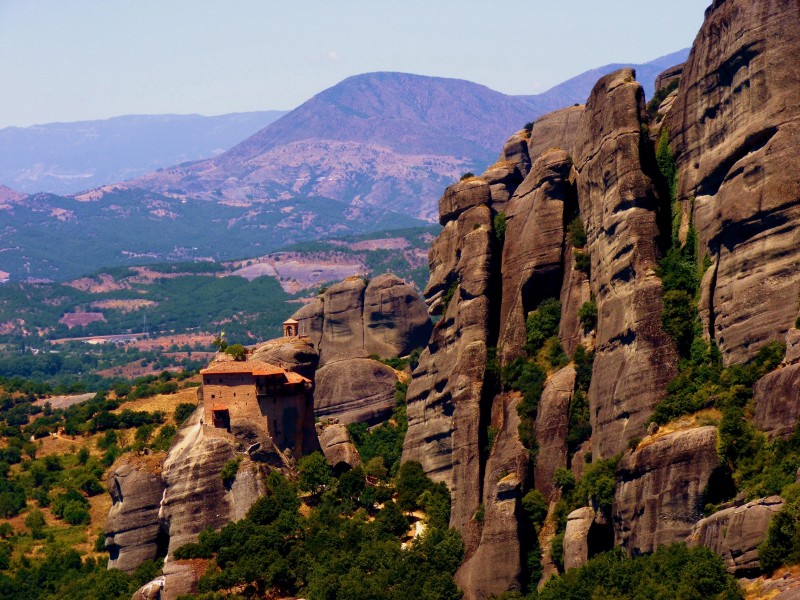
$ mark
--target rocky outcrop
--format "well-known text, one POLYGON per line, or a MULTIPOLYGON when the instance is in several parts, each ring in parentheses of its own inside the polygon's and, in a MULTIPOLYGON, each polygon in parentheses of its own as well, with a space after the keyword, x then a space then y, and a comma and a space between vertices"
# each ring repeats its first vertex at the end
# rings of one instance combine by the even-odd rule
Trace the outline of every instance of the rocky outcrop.
POLYGON ((593 89, 580 125, 575 151, 575 163, 580 211, 587 235, 587 246, 591 259, 591 287, 596 297, 598 316, 595 359, 589 397, 591 408, 594 458, 609 457, 624 450, 629 439, 643 435, 645 422, 655 405, 664 397, 666 383, 676 374, 677 356, 671 338, 663 332, 660 319, 662 286, 655 272, 659 255, 658 243, 659 235, 658 219, 660 206, 652 181, 643 169, 650 157, 643 153, 642 129, 644 105, 643 92, 631 69, 623 69, 601 79, 593 89))
POLYGON ((332 424, 318 425, 319 440, 322 451, 328 463, 335 471, 340 472, 349 469, 355 468, 361 465, 361 459, 357 449, 353 443, 345 426, 341 424, 332 424))
POLYGON ((726 365, 751 359, 766 342, 782 338, 797 316, 800 303, 800 200, 800 156, 796 151, 800 135, 800 80, 796 57, 800 55, 800 12, 793 3, 758 0, 713 2, 683 70, 679 92, 667 119, 679 174, 679 195, 686 223, 690 213, 699 237, 699 256, 709 255, 712 264, 702 280, 701 316, 707 334, 718 343, 726 365))
POLYGON ((299 337, 285 337, 271 340, 259 345, 249 358, 253 360, 258 360, 281 367, 288 371, 298 373, 309 379, 313 380, 319 360, 319 355, 311 342, 307 339, 299 337))
POLYGON ((551 149, 562 149, 571 155, 576 141, 580 124, 584 110, 584 106, 572 106, 549 113, 538 118, 535 123, 528 141, 528 151, 530 163, 535 163, 537 159, 551 149))
POLYGON ((536 423, 536 435, 539 445, 539 450, 535 467, 535 486, 546 498, 550 498, 554 490, 553 477, 557 468, 566 468, 568 464, 568 455, 567 436, 569 428, 569 409, 570 401, 575 384, 576 372, 572 366, 567 366, 552 375, 547 382, 539 402, 536 423))
POLYGON ((559 339, 567 355, 572 356, 579 345, 590 338, 580 321, 579 312, 583 304, 591 300, 591 288, 589 279, 586 273, 576 268, 575 257, 577 250, 570 245, 566 248, 564 258, 564 276, 560 296, 562 311, 559 326, 559 339))
POLYGON ((723 509, 696 523, 686 542, 690 546, 703 545, 723 557, 728 571, 738 576, 747 576, 759 571, 758 545, 764 540, 771 518, 783 507, 783 501, 778 495, 767 498, 755 500, 743 505, 723 509))
POLYGON ((658 91, 669 86, 674 80, 679 82, 684 69, 685 63, 682 63, 664 70, 656 77, 654 89, 658 91))
POLYGON ((201 531, 210 527, 218 530, 227 523, 242 519, 254 502, 266 492, 259 468, 244 452, 245 448, 231 435, 223 430, 203 426, 200 422, 201 409, 194 413, 180 431, 164 463, 163 478, 166 487, 159 514, 162 524, 169 533, 169 554, 188 542, 194 542, 201 531), (232 483, 223 481, 221 475, 222 469, 229 460, 241 459, 236 476, 232 483))
MULTIPOLYGON (((493 238, 492 233, 492 215, 488 206, 473 206, 445 223, 444 229, 432 246, 429 255, 431 275, 425 294, 433 312, 443 313, 441 320, 435 325, 428 347, 423 351, 409 387, 407 396, 409 428, 404 443, 403 459, 420 461, 426 473, 436 481, 444 481, 450 488, 453 500, 450 524, 461 532, 470 553, 475 548, 479 531, 473 517, 482 499, 481 443, 486 430, 482 408, 483 385, 490 334, 493 238)), ((463 200, 453 199, 447 205, 461 205, 463 200)))
POLYGON ((359 277, 351 277, 329 287, 316 299, 295 313, 292 317, 299 322, 298 329, 300 335, 308 337, 319 353, 319 365, 322 366, 334 358, 375 355, 383 357, 404 356, 427 342, 432 327, 425 306, 413 288, 392 274, 383 274, 367 282, 359 277))
POLYGON ((568 515, 563 544, 564 552, 563 563, 566 570, 579 567, 587 562, 589 558, 589 550, 588 541, 589 533, 595 519, 595 511, 589 507, 584 507, 574 511, 568 515))
POLYGON ((364 295, 364 346, 368 353, 383 357, 404 356, 427 343, 432 327, 426 306, 415 289, 397 276, 388 273, 373 277, 367 286, 364 295))
POLYGON ((527 175, 530 169, 531 163, 528 151, 528 134, 524 131, 519 131, 511 136, 505 143, 498 161, 509 161, 515 164, 520 173, 523 178, 527 175))
POLYGON ((499 161, 488 168, 480 177, 489 184, 492 209, 498 212, 505 212, 507 203, 518 186, 523 180, 523 176, 515 163, 511 161, 499 161))
POLYGON ((317 371, 314 394, 314 412, 317 418, 334 418, 345 424, 356 422, 364 422, 376 424, 389 418, 396 404, 394 399, 395 385, 398 381, 396 372, 390 367, 376 360, 367 358, 353 358, 331 361, 317 371))
POLYGON ((786 334, 786 355, 781 365, 775 370, 769 373, 756 382, 753 388, 755 408, 753 423, 770 436, 789 436, 795 431, 800 417, 800 330, 793 328, 786 334))
POLYGON ((796 428, 800 417, 800 363, 779 368, 766 375, 755 384, 753 389, 756 408, 752 423, 771 436, 790 436, 796 428))
POLYGON ((161 477, 161 463, 164 454, 144 456, 126 456, 116 463, 109 472, 106 483, 107 488, 112 499, 112 506, 106 520, 105 530, 106 538, 105 545, 109 555, 109 567, 131 573, 143 562, 165 555, 167 538, 163 531, 159 518, 159 510, 165 487, 161 477))
POLYGON ((613 506, 613 520, 616 542, 632 554, 650 553, 658 546, 683 541, 690 532, 694 524, 702 518, 706 490, 712 475, 720 465, 716 450, 718 433, 713 425, 675 432, 657 438, 651 443, 641 445, 636 451, 627 453, 620 461, 617 471, 617 483, 613 506))
POLYGON ((506 243, 503 247, 501 271, 503 275, 502 306, 500 312, 500 335, 498 346, 502 363, 506 363, 523 354, 526 339, 525 320, 528 313, 536 308, 543 299, 558 296, 561 288, 564 235, 564 216, 567 205, 574 200, 568 179, 571 167, 570 156, 564 150, 551 150, 536 160, 524 182, 517 189, 507 208, 506 219, 506 243))
POLYGON ((439 223, 443 225, 458 218, 463 213, 471 208, 488 205, 491 201, 491 192, 489 183, 482 178, 470 177, 451 185, 447 188, 439 201, 439 223))
POLYGON ((482 599, 510 590, 521 590, 522 550, 526 544, 526 539, 534 533, 525 531, 521 517, 521 500, 529 468, 528 451, 521 445, 517 432, 520 420, 516 408, 521 398, 518 393, 500 395, 493 404, 491 422, 496 434, 486 466, 483 484, 484 517, 476 550, 467 559, 459 570, 456 579, 460 587, 465 590, 465 599, 482 599), (491 563, 491 570, 485 567, 491 563))

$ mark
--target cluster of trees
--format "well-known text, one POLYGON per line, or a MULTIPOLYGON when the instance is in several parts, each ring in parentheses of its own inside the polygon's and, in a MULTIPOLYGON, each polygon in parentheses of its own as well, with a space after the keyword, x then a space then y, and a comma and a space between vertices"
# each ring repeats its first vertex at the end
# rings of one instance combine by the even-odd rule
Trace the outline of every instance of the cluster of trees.
POLYGON ((244 520, 224 526, 219 532, 204 531, 197 542, 177 549, 176 558, 209 558, 209 564, 199 584, 202 597, 212 598, 215 592, 238 588, 245 595, 263 596, 269 593, 291 596, 301 595, 312 600, 344 598, 353 599, 456 599, 462 597, 452 578, 463 557, 463 544, 457 532, 447 529, 450 500, 446 487, 434 484, 427 479, 418 463, 405 463, 393 481, 383 481, 384 494, 379 505, 367 491, 371 486, 361 468, 348 471, 337 478, 330 470, 321 474, 328 466, 319 455, 312 455, 300 462, 300 486, 313 494, 305 500, 313 506, 305 518, 300 513, 300 491, 296 484, 277 473, 271 473, 267 480, 267 495, 255 502, 244 520), (428 511, 427 531, 402 550, 401 541, 407 538, 410 524, 403 511, 422 507, 428 511))

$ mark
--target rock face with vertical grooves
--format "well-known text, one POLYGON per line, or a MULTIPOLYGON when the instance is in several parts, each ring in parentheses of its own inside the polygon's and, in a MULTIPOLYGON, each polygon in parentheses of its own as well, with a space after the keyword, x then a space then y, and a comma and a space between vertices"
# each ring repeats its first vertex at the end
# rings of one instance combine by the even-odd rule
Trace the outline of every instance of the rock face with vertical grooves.
POLYGON ((396 404, 394 399, 395 385, 398 380, 395 371, 390 367, 376 360, 368 358, 353 358, 331 361, 317 371, 314 394, 314 412, 317 418, 334 417, 344 424, 359 422, 376 424, 389 418, 396 404))
POLYGON ((548 151, 555 148, 562 149, 571 154, 576 141, 580 124, 584 110, 584 106, 572 106, 549 113, 536 120, 528 144, 528 153, 531 164, 548 151))
POLYGON ((517 189, 508 205, 506 215, 506 238, 509 242, 504 244, 502 258, 502 299, 499 346, 501 362, 506 363, 523 354, 526 339, 525 326, 526 315, 544 299, 558 296, 561 290, 565 209, 572 199, 572 189, 568 181, 571 165, 570 157, 564 150, 551 150, 535 161, 526 179, 517 189))
POLYGON ((414 288, 392 274, 384 274, 374 278, 367 283, 360 277, 351 277, 329 287, 316 299, 292 315, 299 322, 298 329, 300 335, 308 337, 319 353, 319 367, 323 366, 334 358, 375 355, 382 357, 404 356, 427 342, 432 326, 425 306, 414 288))
POLYGON ((254 502, 266 492, 258 466, 247 457, 237 453, 239 443, 227 432, 200 427, 199 423, 184 428, 185 438, 173 446, 165 462, 163 475, 166 489, 161 506, 161 517, 169 533, 169 554, 188 542, 195 542, 200 532, 209 527, 219 529, 227 523, 239 520, 244 517, 254 502), (242 459, 233 484, 223 482, 221 472, 227 462, 238 457, 242 459))
POLYGON ((559 339, 567 355, 572 356, 580 343, 590 338, 580 321, 579 312, 583 304, 591 300, 591 288, 588 276, 582 271, 576 268, 575 257, 576 249, 569 244, 564 253, 564 276, 560 296, 562 311, 559 326, 559 339))
POLYGON ((559 370, 548 379, 539 402, 536 424, 536 436, 539 446, 535 470, 535 486, 546 498, 550 498, 554 490, 553 476, 558 468, 566 468, 568 463, 568 453, 567 436, 569 428, 569 404, 575 386, 576 374, 574 367, 568 366, 559 370))
POLYGON ((161 477, 161 462, 163 455, 151 456, 126 456, 114 465, 107 476, 107 488, 112 498, 112 505, 106 521, 105 530, 106 538, 105 545, 110 556, 108 567, 131 573, 143 562, 157 558, 165 549, 159 547, 162 538, 159 517, 159 509, 165 487, 161 477))
POLYGON ((282 367, 288 371, 298 373, 312 380, 319 361, 319 356, 313 345, 306 339, 298 337, 285 337, 271 340, 258 346, 250 357, 251 360, 258 360, 282 367))
POLYGON ((688 546, 703 545, 723 557, 728 571, 738 576, 745 576, 759 572, 758 546, 765 539, 770 520, 783 507, 783 501, 778 495, 751 501, 746 504, 723 509, 696 523, 687 541, 688 546))
POLYGON ((683 541, 691 531, 693 525, 702 518, 706 490, 713 473, 720 465, 716 450, 718 433, 713 425, 671 433, 657 439, 652 443, 627 454, 621 459, 617 471, 617 483, 613 506, 613 519, 616 542, 632 554, 650 553, 658 546, 683 541))
POLYGON ((497 433, 485 468, 483 489, 484 518, 477 549, 463 564, 456 576, 457 583, 464 590, 466 600, 485 598, 510 590, 520 590, 522 585, 522 549, 533 532, 526 532, 521 517, 521 499, 524 493, 524 483, 528 476, 530 466, 527 450, 522 446, 517 433, 520 421, 516 408, 521 398, 517 392, 498 396, 493 403, 491 425, 497 433))
POLYGON ((705 329, 718 344, 726 365, 751 359, 766 341, 780 339, 793 323, 800 305, 800 194, 800 155, 797 150, 800 133, 800 71, 796 60, 800 53, 800 13, 795 2, 756 1, 715 1, 709 10, 683 71, 678 95, 667 118, 679 173, 679 194, 685 217, 691 211, 699 235, 699 256, 709 255, 712 264, 702 282, 701 316, 705 329))
MULTIPOLYGON (((491 210, 486 205, 472 205, 473 188, 463 188, 466 199, 455 197, 439 204, 444 207, 467 205, 473 206, 460 213, 449 209, 439 214, 446 226, 432 246, 429 255, 431 277, 425 293, 432 311, 443 313, 420 360, 409 387, 407 396, 409 428, 404 445, 403 459, 420 461, 425 471, 436 481, 444 481, 451 490, 453 501, 450 524, 461 532, 469 553, 476 548, 478 529, 473 517, 482 499, 481 441, 484 427, 481 404, 490 330, 493 235, 491 210)), ((453 194, 452 185, 445 194, 453 194)), ((488 194, 482 197, 489 202, 488 194)))
POLYGON ((625 449, 630 438, 643 436, 645 422, 655 405, 664 397, 666 383, 676 374, 677 356, 672 340, 662 330, 660 317, 662 286, 655 272, 659 255, 658 201, 652 181, 642 169, 647 160, 642 132, 644 97, 631 69, 623 69, 601 79, 592 91, 582 119, 575 148, 575 162, 580 210, 587 236, 587 248, 591 257, 591 285, 598 306, 598 323, 595 361, 589 394, 593 433, 593 453, 596 459, 611 456, 625 449))

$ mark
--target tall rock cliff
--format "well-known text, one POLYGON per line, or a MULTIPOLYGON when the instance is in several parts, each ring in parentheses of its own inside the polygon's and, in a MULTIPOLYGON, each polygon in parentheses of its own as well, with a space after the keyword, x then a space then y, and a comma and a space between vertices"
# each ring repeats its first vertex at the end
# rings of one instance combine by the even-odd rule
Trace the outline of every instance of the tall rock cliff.
POLYGON ((715 0, 706 13, 706 18, 682 72, 677 98, 666 118, 679 172, 678 191, 685 222, 691 219, 699 235, 700 257, 709 256, 711 265, 702 281, 701 317, 708 337, 716 341, 727 365, 751 358, 766 341, 781 339, 797 316, 800 303, 800 205, 800 157, 796 150, 800 132, 800 71, 796 60, 800 53, 800 12, 796 2, 761 0, 753 2, 715 0))
POLYGON ((595 364, 589 393, 593 434, 593 453, 596 458, 609 457, 623 450, 629 439, 643 434, 645 422, 656 403, 664 397, 666 384, 676 373, 677 355, 671 340, 662 330, 660 317, 662 286, 655 272, 659 256, 659 211, 662 207, 647 171, 652 151, 641 133, 644 120, 644 94, 631 69, 624 69, 600 79, 588 100, 578 133, 575 151, 575 162, 580 209, 587 236, 587 246, 591 259, 591 286, 597 300, 598 318, 595 364))

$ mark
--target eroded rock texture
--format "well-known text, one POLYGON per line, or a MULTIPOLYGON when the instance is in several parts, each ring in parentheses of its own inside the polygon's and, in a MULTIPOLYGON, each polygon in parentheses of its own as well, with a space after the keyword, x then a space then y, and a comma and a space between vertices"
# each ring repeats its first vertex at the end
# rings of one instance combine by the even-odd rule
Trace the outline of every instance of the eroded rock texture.
POLYGON ((549 113, 538 118, 535 123, 528 142, 528 151, 531 164, 548 151, 552 149, 562 149, 571 154, 577 138, 580 124, 584 110, 584 106, 572 106, 549 113))
POLYGON ((509 161, 515 164, 520 173, 523 178, 527 175, 530 169, 531 163, 528 151, 528 134, 524 131, 519 131, 512 135, 505 143, 499 158, 500 161, 509 161))
POLYGON ((465 598, 487 598, 507 590, 519 590, 522 586, 522 551, 533 532, 525 530, 521 515, 521 500, 530 468, 527 450, 522 446, 517 432, 520 421, 516 409, 521 397, 518 393, 500 394, 493 404, 491 425, 497 433, 486 464, 483 487, 484 519, 476 549, 465 561, 457 574, 457 583, 465 592, 465 598))
POLYGON ((564 538, 564 567, 566 570, 579 567, 587 562, 589 557, 589 552, 588 539, 590 531, 595 519, 595 511, 590 507, 584 507, 574 511, 568 515, 564 538))
POLYGON ((652 181, 642 168, 648 161, 642 136, 644 97, 631 69, 623 69, 600 79, 592 91, 581 122, 575 149, 575 162, 580 210, 587 235, 587 248, 591 257, 591 285, 598 306, 598 322, 594 368, 589 394, 593 434, 593 453, 596 459, 611 456, 625 449, 630 438, 643 436, 645 422, 655 405, 664 397, 666 384, 676 373, 677 356, 671 338, 663 332, 660 319, 662 286, 654 271, 659 257, 658 201, 652 181))
POLYGON ((567 355, 572 356, 580 343, 589 346, 590 332, 585 331, 579 317, 579 312, 582 306, 591 300, 591 288, 589 279, 586 273, 576 268, 575 259, 576 249, 569 244, 565 250, 564 261, 564 277, 560 294, 560 300, 562 308, 561 319, 559 325, 559 338, 567 355))
POLYGON ((192 417, 196 422, 187 424, 178 435, 183 435, 172 448, 164 464, 163 478, 166 485, 160 516, 169 533, 169 554, 184 544, 195 541, 200 532, 209 527, 219 529, 227 523, 239 520, 244 517, 254 502, 265 493, 262 474, 257 466, 248 456, 237 453, 243 450, 235 438, 222 430, 208 428, 200 425, 199 418, 192 417), (236 458, 242 459, 233 484, 223 482, 221 472, 226 463, 236 458))
POLYGON ((756 410, 753 420, 754 424, 771 436, 790 436, 796 428, 800 417, 800 363, 780 368, 770 373, 757 382, 754 387, 754 396, 756 404, 756 410))
POLYGON ((312 380, 319 361, 319 355, 310 341, 299 337, 285 337, 271 340, 259 345, 249 358, 253 360, 258 360, 282 367, 288 371, 298 373, 312 380))
POLYGON ((105 529, 106 537, 105 546, 110 555, 109 567, 132 573, 143 562, 165 555, 167 537, 162 529, 159 517, 159 510, 165 486, 161 477, 161 466, 164 454, 147 456, 127 456, 116 463, 108 473, 106 484, 112 499, 112 505, 106 521, 105 529))
MULTIPOLYGON (((432 246, 429 255, 431 277, 425 293, 432 311, 444 314, 433 330, 429 344, 423 352, 408 389, 408 411, 409 427, 404 446, 403 460, 417 460, 435 481, 444 481, 452 491, 453 503, 450 525, 461 531, 469 550, 474 549, 479 529, 473 518, 482 498, 481 442, 486 428, 482 414, 483 381, 487 357, 487 341, 490 335, 493 236, 491 211, 488 206, 480 205, 468 209, 445 223, 445 228, 432 246)), ((470 204, 471 200, 454 198, 443 204, 449 206, 470 204)), ((469 198, 474 192, 468 188, 463 193, 469 198)), ((457 214, 448 209, 447 214, 457 214)))
POLYGON ((569 406, 576 379, 576 370, 571 366, 567 366, 552 375, 546 384, 539 403, 536 425, 536 435, 539 445, 539 450, 535 470, 535 486, 546 498, 550 498, 554 489, 553 476, 558 468, 566 468, 568 464, 568 455, 567 436, 569 428, 569 406))
POLYGON ((679 171, 679 194, 685 217, 691 211, 699 237, 700 256, 709 255, 712 264, 702 281, 701 318, 710 337, 716 340, 727 365, 751 358, 765 342, 782 338, 795 319, 800 301, 800 204, 800 155, 797 150, 800 133, 800 72, 796 59, 800 54, 800 12, 795 2, 758 1, 714 1, 683 70, 679 92, 667 119, 679 171))
POLYGON ((502 304, 500 312, 500 338, 498 344, 501 360, 504 364, 523 354, 526 338, 525 321, 527 313, 535 309, 542 300, 551 297, 558 297, 561 288, 564 239, 564 218, 566 207, 574 197, 568 180, 571 164, 570 156, 563 150, 551 150, 536 160, 524 182, 518 187, 506 210, 506 243, 503 247, 502 262, 502 304))
POLYGON ((382 357, 404 356, 427 342, 432 328, 426 308, 413 287, 392 274, 382 274, 366 283, 361 277, 351 277, 331 286, 320 296, 292 316, 299 322, 299 335, 309 337, 319 353, 319 365, 323 366, 332 359, 375 354, 382 357))
POLYGON ((767 498, 755 500, 743 505, 723 509, 696 523, 687 541, 688 546, 703 545, 723 557, 728 571, 738 576, 745 576, 759 571, 758 545, 764 540, 771 518, 783 507, 783 501, 778 495, 767 498))
POLYGON ((398 380, 395 371, 390 367, 376 360, 368 358, 352 358, 331 361, 317 371, 314 394, 314 412, 317 418, 333 417, 345 424, 356 422, 364 422, 376 424, 389 418, 396 404, 394 399, 395 385, 398 380))
POLYGON ((515 162, 501 160, 489 167, 480 177, 490 185, 491 204, 493 210, 500 212, 504 212, 508 202, 516 189, 523 180, 523 176, 515 162))
POLYGON ((628 453, 622 458, 617 470, 617 483, 613 506, 613 519, 616 541, 632 554, 650 553, 658 546, 683 541, 691 531, 693 525, 702 518, 706 491, 712 475, 720 465, 716 450, 717 432, 713 425, 675 432, 657 438, 650 444, 628 453))
POLYGON ((361 459, 358 451, 353 443, 345 426, 341 424, 331 424, 327 425, 320 425, 318 428, 320 445, 323 453, 330 466, 337 472, 341 472, 350 468, 354 468, 361 465, 361 459))

